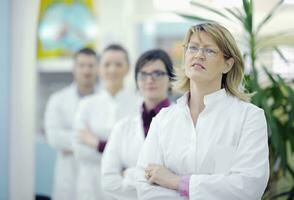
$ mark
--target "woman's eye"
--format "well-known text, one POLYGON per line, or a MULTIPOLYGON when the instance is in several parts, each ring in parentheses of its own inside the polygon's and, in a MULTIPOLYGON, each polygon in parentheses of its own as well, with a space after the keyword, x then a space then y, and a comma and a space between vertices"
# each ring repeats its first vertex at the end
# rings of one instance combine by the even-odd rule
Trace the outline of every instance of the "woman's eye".
POLYGON ((193 46, 192 47, 191 45, 190 50, 195 51, 197 51, 198 48, 193 46))
POLYGON ((116 63, 117 68, 118 67, 121 67, 122 65, 122 63, 116 63))
POLYGON ((210 54, 214 54, 216 52, 211 49, 206 49, 206 52, 210 54))

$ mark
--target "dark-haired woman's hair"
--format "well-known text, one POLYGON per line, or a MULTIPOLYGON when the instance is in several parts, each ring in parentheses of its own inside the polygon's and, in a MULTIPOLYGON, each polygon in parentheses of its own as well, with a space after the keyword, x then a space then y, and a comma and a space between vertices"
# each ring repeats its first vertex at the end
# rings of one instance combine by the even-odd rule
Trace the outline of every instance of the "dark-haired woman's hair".
POLYGON ((147 51, 140 56, 136 63, 135 68, 135 79, 137 83, 138 74, 145 64, 151 61, 160 60, 164 63, 165 68, 167 72, 167 74, 170 80, 173 80, 174 76, 174 71, 172 61, 168 54, 163 50, 159 49, 154 49, 147 51))

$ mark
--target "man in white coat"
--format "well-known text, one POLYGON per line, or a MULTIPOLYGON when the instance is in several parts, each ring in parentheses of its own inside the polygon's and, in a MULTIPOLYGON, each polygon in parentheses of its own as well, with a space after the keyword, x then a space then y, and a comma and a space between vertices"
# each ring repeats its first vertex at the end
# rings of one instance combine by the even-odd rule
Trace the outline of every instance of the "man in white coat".
POLYGON ((83 48, 74 55, 74 63, 73 72, 74 82, 70 85, 52 95, 48 102, 45 113, 45 122, 44 126, 49 144, 58 152, 55 168, 54 188, 53 195, 53 200, 74 200, 76 195, 76 166, 72 150, 73 123, 76 110, 81 99, 86 96, 92 94, 97 90, 96 86, 97 80, 97 56, 94 50, 87 48, 83 48))

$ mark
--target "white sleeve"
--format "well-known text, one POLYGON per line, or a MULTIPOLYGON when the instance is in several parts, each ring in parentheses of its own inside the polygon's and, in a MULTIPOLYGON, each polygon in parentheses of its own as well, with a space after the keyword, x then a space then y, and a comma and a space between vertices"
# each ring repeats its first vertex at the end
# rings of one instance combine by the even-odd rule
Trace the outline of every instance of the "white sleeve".
POLYGON ((61 102, 57 101, 60 100, 54 96, 52 96, 49 100, 47 104, 45 114, 44 120, 44 124, 47 140, 48 138, 48 143, 54 148, 58 150, 64 151, 65 150, 69 151, 72 150, 72 138, 73 132, 72 125, 71 127, 67 127, 64 123, 64 119, 62 118, 63 114, 61 113, 60 106, 59 108, 61 102))
POLYGON ((114 128, 111 134, 103 154, 102 159, 102 186, 105 192, 109 195, 117 199, 124 200, 128 200, 132 197, 136 196, 136 191, 134 183, 134 175, 136 168, 128 168, 126 171, 125 177, 122 176, 123 164, 121 158, 121 151, 122 153, 121 145, 121 141, 128 138, 123 137, 125 129, 121 126, 121 122, 114 127, 114 128))
POLYGON ((207 199, 245 200, 260 200, 267 185, 269 174, 268 145, 267 128, 266 121, 263 110, 259 109, 250 112, 244 122, 244 123, 239 144, 237 148, 235 156, 232 163, 234 163, 228 174, 198 175, 192 175, 190 180, 189 189, 189 194, 190 200, 207 199))
POLYGON ((72 140, 74 155, 79 162, 95 162, 99 161, 101 156, 99 152, 98 152, 96 148, 90 147, 86 145, 79 143, 77 139, 77 135, 79 130, 82 130, 86 128, 87 122, 89 125, 89 114, 92 110, 87 108, 89 107, 87 99, 83 99, 80 103, 76 113, 75 119, 74 132, 73 140, 72 140))
POLYGON ((158 135, 160 131, 157 125, 158 121, 155 117, 152 121, 148 134, 146 139, 141 150, 137 164, 137 171, 138 169, 137 177, 136 190, 137 188, 138 199, 143 200, 166 200, 164 199, 174 200, 185 199, 180 196, 179 192, 156 185, 149 184, 145 177, 145 173, 144 169, 150 164, 152 163, 164 166, 164 162, 162 156, 163 151, 160 146, 158 135))

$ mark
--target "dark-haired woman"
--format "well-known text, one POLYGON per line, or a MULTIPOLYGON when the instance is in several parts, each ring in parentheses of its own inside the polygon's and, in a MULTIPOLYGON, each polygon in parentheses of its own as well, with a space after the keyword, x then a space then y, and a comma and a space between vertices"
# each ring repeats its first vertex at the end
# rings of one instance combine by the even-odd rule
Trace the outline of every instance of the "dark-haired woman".
POLYGON ((133 117, 129 117, 121 121, 115 126, 105 150, 102 160, 102 187, 109 195, 119 200, 133 200, 138 199, 135 187, 136 179, 136 165, 139 152, 147 135, 152 118, 157 115, 162 108, 170 105, 170 102, 168 98, 168 93, 173 75, 173 68, 171 60, 167 54, 167 53, 162 50, 156 49, 145 52, 138 60, 135 69, 135 78, 138 89, 142 96, 144 101, 137 115, 133 117))

